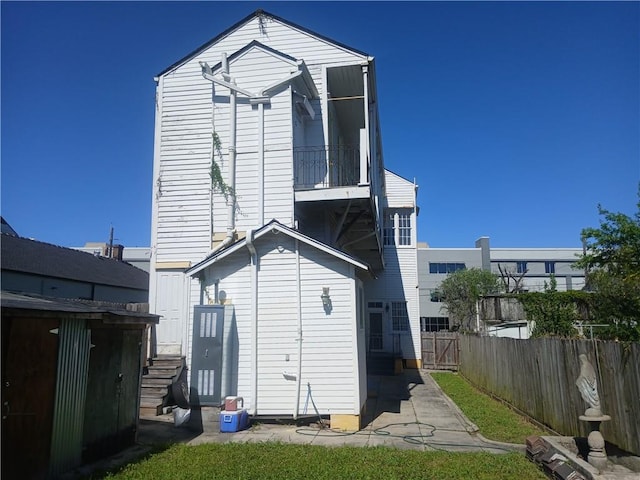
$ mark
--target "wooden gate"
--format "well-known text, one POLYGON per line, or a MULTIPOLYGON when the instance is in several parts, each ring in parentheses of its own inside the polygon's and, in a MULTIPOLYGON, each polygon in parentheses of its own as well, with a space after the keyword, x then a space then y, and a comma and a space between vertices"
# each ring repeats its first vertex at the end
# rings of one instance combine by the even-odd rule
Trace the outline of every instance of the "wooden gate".
POLYGON ((421 332, 421 340, 423 368, 429 369, 448 370, 457 370, 459 363, 459 334, 456 332, 421 332))

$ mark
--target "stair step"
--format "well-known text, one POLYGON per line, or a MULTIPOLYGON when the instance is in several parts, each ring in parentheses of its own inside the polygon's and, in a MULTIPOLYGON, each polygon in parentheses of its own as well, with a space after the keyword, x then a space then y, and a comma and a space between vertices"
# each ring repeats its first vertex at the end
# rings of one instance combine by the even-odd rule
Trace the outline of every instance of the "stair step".
POLYGON ((171 379, 176 376, 175 372, 165 371, 149 371, 149 373, 142 378, 164 379, 171 379))
POLYGON ((168 386, 148 386, 142 385, 141 392, 141 397, 148 397, 152 396, 159 397, 163 397, 169 394, 168 386))
POLYGON ((156 359, 152 359, 151 363, 154 365, 176 365, 178 366, 183 364, 184 363, 182 359, 172 359, 154 358, 156 359))
POLYGON ((150 372, 157 372, 170 371, 174 372, 179 368, 181 368, 179 366, 171 365, 150 365, 146 368, 148 368, 150 372))
POLYGON ((150 360, 153 365, 168 364, 180 366, 180 365, 184 364, 184 358, 182 357, 157 357, 150 360))
POLYGON ((154 377, 144 376, 142 380, 142 386, 167 386, 171 384, 172 382, 170 378, 169 379, 162 377, 154 377))
POLYGON ((162 414, 162 409, 163 409, 162 405, 158 405, 154 406, 141 406, 139 410, 140 414, 140 416, 157 416, 162 414))
POLYGON ((147 369, 147 374, 143 375, 142 380, 142 386, 140 394, 140 415, 145 415, 154 416, 162 414, 163 407, 166 403, 166 400, 169 395, 171 386, 181 368, 185 367, 185 359, 181 356, 160 356, 152 359, 147 369))
POLYGON ((154 396, 141 396, 140 399, 140 406, 143 407, 153 407, 158 405, 162 406, 163 402, 163 401, 162 397, 154 396))

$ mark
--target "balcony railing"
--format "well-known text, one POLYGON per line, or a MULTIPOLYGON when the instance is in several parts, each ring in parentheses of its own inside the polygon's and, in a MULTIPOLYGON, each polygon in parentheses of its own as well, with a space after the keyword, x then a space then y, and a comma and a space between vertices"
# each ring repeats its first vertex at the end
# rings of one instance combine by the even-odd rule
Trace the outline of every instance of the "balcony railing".
POLYGON ((338 145, 334 146, 302 147, 294 148, 294 185, 297 190, 340 187, 357 185, 360 179, 360 148, 353 146, 338 145))

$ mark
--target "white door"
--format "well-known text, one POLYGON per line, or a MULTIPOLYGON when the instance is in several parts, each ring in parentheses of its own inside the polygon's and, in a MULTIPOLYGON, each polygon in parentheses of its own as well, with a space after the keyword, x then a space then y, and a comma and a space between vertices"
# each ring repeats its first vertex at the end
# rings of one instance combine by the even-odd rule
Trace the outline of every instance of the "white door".
POLYGON ((180 271, 161 271, 156 273, 157 277, 155 301, 155 313, 161 316, 159 323, 156 327, 156 342, 158 354, 182 354, 181 346, 183 335, 183 325, 186 323, 185 314, 184 274, 180 271))

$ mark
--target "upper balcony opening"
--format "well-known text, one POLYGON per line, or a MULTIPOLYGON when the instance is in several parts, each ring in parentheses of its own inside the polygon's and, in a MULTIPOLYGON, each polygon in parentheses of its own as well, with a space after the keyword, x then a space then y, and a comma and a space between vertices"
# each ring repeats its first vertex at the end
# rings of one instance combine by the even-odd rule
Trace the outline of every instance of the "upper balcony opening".
POLYGON ((295 190, 305 190, 355 186, 369 183, 369 142, 366 126, 367 107, 363 65, 350 65, 338 67, 328 68, 326 80, 327 92, 325 119, 325 145, 315 146, 304 145, 294 139, 295 190))

